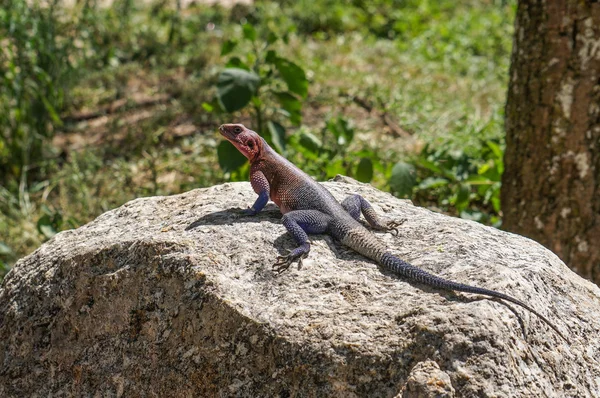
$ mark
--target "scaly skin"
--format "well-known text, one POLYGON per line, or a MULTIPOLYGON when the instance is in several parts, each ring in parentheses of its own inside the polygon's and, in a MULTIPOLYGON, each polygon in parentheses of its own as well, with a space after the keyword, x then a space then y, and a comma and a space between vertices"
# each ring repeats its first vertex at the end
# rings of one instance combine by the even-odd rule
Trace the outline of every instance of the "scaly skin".
POLYGON ((282 222, 299 246, 286 255, 279 257, 273 267, 275 272, 282 272, 297 260, 299 268, 311 249, 307 234, 320 233, 328 233, 348 247, 369 258, 377 261, 380 265, 407 280, 440 289, 480 294, 505 300, 525 308, 540 318, 566 341, 567 340, 555 325, 534 309, 520 300, 496 291, 472 286, 444 279, 412 265, 391 254, 381 242, 358 221, 361 212, 372 227, 379 230, 397 231, 398 222, 382 221, 367 201, 359 195, 350 196, 340 204, 327 189, 273 150, 257 133, 239 124, 226 124, 219 127, 221 134, 239 149, 250 161, 250 179, 252 187, 258 195, 258 199, 245 213, 251 216, 261 211, 270 199, 277 204, 283 214, 282 222))

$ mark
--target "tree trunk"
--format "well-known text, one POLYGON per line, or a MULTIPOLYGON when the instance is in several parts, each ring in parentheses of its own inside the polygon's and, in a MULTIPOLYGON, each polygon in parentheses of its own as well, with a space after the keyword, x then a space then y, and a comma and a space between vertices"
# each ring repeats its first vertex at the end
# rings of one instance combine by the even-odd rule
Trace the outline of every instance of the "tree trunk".
POLYGON ((506 229, 532 238, 549 248, 580 274, 600 284, 600 2, 587 0, 521 0, 518 7, 506 110, 506 139, 505 168, 501 195, 504 218, 503 224, 506 229))

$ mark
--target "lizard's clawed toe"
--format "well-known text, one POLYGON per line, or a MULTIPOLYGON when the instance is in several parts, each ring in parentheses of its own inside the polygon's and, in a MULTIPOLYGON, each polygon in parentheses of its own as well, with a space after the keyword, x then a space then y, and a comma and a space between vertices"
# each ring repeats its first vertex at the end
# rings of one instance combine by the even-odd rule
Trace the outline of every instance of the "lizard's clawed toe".
POLYGON ((276 261, 272 266, 273 271, 278 274, 279 274, 286 270, 290 267, 291 263, 287 260, 287 258, 283 256, 279 256, 277 259, 277 263, 276 261))
POLYGON ((386 226, 386 230, 390 232, 395 236, 398 236, 399 232, 398 227, 406 221, 406 219, 400 219, 402 220, 397 220, 389 221, 386 226))
POLYGON ((273 271, 278 274, 279 274, 285 271, 296 261, 298 261, 298 269, 300 270, 302 266, 302 260, 305 256, 302 254, 297 254, 295 255, 291 253, 283 256, 278 256, 276 262, 272 266, 273 271))

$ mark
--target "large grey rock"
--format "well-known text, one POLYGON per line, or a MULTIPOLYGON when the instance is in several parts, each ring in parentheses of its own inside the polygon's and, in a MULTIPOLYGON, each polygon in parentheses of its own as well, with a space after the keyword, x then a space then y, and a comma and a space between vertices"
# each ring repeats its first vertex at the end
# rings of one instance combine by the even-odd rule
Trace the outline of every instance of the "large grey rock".
POLYGON ((447 293, 412 285, 380 271, 376 264, 339 245, 327 236, 312 237, 312 250, 301 271, 294 268, 277 277, 270 270, 277 254, 295 246, 279 221, 280 213, 272 204, 256 218, 239 217, 233 208, 245 208, 256 199, 248 183, 225 184, 174 196, 137 199, 105 214, 81 228, 61 233, 17 264, 5 279, 0 294, 0 397, 48 396, 132 397, 271 396, 468 397, 600 397, 600 289, 569 270, 556 256, 531 240, 471 222, 433 213, 359 183, 330 182, 326 184, 338 199, 357 191, 389 218, 405 220, 398 237, 377 233, 392 252, 416 265, 453 280, 507 292, 527 302, 551 319, 570 340, 569 345, 535 316, 518 307, 472 295, 447 293))

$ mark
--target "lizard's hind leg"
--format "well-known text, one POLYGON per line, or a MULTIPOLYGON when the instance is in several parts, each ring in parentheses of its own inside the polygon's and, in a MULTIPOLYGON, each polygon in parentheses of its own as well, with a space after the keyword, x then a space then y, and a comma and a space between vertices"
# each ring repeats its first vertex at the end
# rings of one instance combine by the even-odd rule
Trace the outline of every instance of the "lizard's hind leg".
POLYGON ((360 195, 354 194, 343 200, 341 204, 344 208, 354 219, 359 220, 361 212, 372 228, 383 231, 394 231, 398 233, 397 227, 405 220, 395 221, 382 220, 377 214, 369 202, 360 195))
POLYGON ((300 270, 302 263, 302 259, 306 257, 310 250, 310 245, 307 234, 315 234, 327 232, 331 218, 330 216, 317 210, 297 210, 286 213, 282 219, 283 224, 299 246, 294 249, 284 256, 279 256, 276 263, 273 264, 273 271, 280 273, 288 269, 293 262, 298 261, 298 267, 300 270))
POLYGON ((341 203, 342 207, 356 220, 359 221, 361 212, 361 201, 362 197, 358 194, 354 194, 344 199, 341 203))

